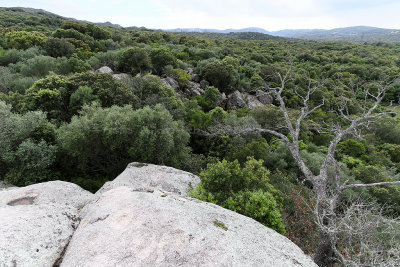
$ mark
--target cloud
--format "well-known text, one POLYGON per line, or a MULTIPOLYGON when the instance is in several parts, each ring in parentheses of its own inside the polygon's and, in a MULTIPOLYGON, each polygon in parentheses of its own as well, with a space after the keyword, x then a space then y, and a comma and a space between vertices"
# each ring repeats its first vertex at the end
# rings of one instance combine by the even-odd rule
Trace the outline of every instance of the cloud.
POLYGON ((76 0, 0 0, 2 6, 20 6, 41 8, 63 16, 96 22, 109 21, 126 26, 144 26, 150 28, 191 28, 195 27, 224 29, 229 28, 260 27, 270 30, 276 30, 288 28, 330 28, 357 25, 366 25, 393 28, 400 28, 400 21, 397 14, 400 9, 400 3, 395 0, 281 0, 250 0, 246 1, 232 0, 152 0, 142 1, 120 0, 107 1, 103 0, 90 0, 86 1, 76 0))

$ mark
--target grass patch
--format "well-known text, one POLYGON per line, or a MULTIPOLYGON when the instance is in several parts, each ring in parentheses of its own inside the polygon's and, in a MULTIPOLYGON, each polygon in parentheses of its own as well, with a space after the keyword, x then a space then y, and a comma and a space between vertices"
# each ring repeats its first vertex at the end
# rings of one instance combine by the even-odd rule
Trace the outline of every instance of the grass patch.
POLYGON ((219 227, 226 231, 229 229, 225 226, 225 224, 216 220, 213 222, 215 226, 219 227))

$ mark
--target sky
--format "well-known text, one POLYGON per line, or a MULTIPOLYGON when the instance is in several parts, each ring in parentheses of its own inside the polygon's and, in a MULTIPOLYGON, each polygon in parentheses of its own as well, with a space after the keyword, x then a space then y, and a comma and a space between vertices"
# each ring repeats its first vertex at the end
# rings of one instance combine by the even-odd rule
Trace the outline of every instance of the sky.
POLYGON ((0 7, 12 7, 16 6, 38 8, 63 16, 94 22, 103 22, 107 21, 124 26, 142 26, 153 29, 196 28, 226 29, 231 28, 259 27, 270 31, 286 29, 328 29, 352 26, 372 26, 384 28, 400 29, 400 0, 239 0, 127 0, 0 0, 0 7))

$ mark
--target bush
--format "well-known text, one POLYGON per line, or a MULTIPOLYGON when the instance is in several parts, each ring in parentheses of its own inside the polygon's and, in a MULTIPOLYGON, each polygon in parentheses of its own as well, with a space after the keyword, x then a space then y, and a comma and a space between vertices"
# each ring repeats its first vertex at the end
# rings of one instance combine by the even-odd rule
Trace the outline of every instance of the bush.
POLYGON ((131 106, 103 108, 95 104, 90 106, 85 106, 78 116, 74 116, 69 124, 61 126, 57 131, 58 143, 62 149, 68 156, 66 160, 75 162, 77 170, 83 174, 104 177, 114 177, 124 169, 129 162, 136 161, 180 167, 189 156, 189 149, 187 145, 189 140, 189 136, 182 121, 175 121, 168 111, 162 105, 157 105, 153 108, 147 107, 134 111, 131 106))
POLYGON ((34 46, 39 46, 43 45, 46 41, 47 38, 43 33, 35 31, 30 32, 26 31, 14 31, 7 33, 5 36, 7 46, 11 48, 22 49, 27 49, 34 46))
POLYGON ((45 50, 49 56, 57 58, 58 57, 70 57, 75 51, 75 46, 66 40, 65 39, 55 38, 49 38, 44 45, 45 50))
MULTIPOLYGON (((81 108, 77 106, 78 101, 72 100, 72 106, 70 106, 71 102, 71 95, 82 86, 90 87, 93 91, 89 94, 95 95, 103 107, 109 107, 113 105, 120 105, 131 104, 138 107, 138 99, 126 85, 115 79, 110 74, 96 73, 80 73, 68 77, 56 75, 52 75, 38 81, 30 88, 26 92, 24 102, 25 110, 41 110, 47 112, 50 119, 54 119, 58 121, 67 121, 81 108)), ((87 99, 81 103, 86 103, 86 101, 87 99)))
POLYGON ((89 59, 89 63, 94 70, 98 69, 103 66, 107 66, 114 70, 118 69, 119 64, 120 61, 121 51, 119 50, 115 51, 99 52, 93 56, 89 59))
POLYGON ((175 119, 183 119, 185 114, 184 105, 180 97, 171 87, 164 84, 158 76, 152 75, 149 74, 143 77, 136 77, 132 79, 132 85, 135 89, 135 94, 139 97, 140 103, 142 107, 147 106, 145 105, 153 106, 159 103, 163 104, 166 109, 173 115, 175 119))
POLYGON ((168 72, 168 76, 169 76, 176 80, 181 88, 185 88, 189 83, 191 79, 191 76, 185 71, 181 69, 173 69, 168 72))
POLYGON ((211 82, 215 86, 222 91, 228 93, 232 92, 234 90, 233 86, 234 86, 238 78, 237 73, 237 69, 238 65, 237 60, 230 57, 227 57, 222 60, 213 61, 205 66, 201 71, 201 72, 205 79, 211 82))
POLYGON ((230 162, 224 160, 214 164, 208 164, 206 169, 200 173, 201 183, 197 188, 191 190, 190 194, 195 197, 205 201, 209 201, 248 216, 283 234, 285 233, 284 227, 280 213, 280 206, 281 200, 279 196, 279 191, 273 188, 268 179, 269 171, 262 166, 262 161, 258 161, 253 158, 249 158, 242 169, 238 161, 230 162))
POLYGON ((151 69, 151 61, 145 49, 137 47, 131 47, 124 51, 121 55, 119 69, 124 72, 132 73, 136 73, 146 71, 151 69))
POLYGON ((165 47, 161 47, 161 48, 152 49, 150 52, 150 56, 153 67, 158 74, 162 73, 163 68, 168 65, 175 66, 176 64, 176 59, 172 53, 171 52, 169 48, 165 47))
MULTIPOLYGON (((56 146, 49 144, 43 140, 37 141, 33 138, 35 132, 46 119, 45 113, 39 112, 30 112, 23 115, 16 114, 11 112, 11 106, 5 104, 4 102, 0 101, 0 135, 0 151, 2 151, 0 155, 0 177, 5 177, 6 180, 14 185, 21 186, 44 181, 51 179, 51 173, 49 169, 55 159, 55 154, 57 150, 56 146)), ((40 140, 40 135, 35 137, 40 140)))
POLYGON ((24 61, 39 55, 42 53, 38 47, 33 47, 26 50, 22 50, 12 49, 7 50, 2 54, 0 56, 0 65, 3 66, 7 66, 12 63, 15 64, 21 61, 24 61))
POLYGON ((53 72, 57 71, 58 65, 57 59, 53 58, 54 57, 40 55, 26 61, 24 65, 22 66, 21 70, 21 74, 25 76, 36 77, 43 77, 47 75, 50 71, 54 71, 53 72))

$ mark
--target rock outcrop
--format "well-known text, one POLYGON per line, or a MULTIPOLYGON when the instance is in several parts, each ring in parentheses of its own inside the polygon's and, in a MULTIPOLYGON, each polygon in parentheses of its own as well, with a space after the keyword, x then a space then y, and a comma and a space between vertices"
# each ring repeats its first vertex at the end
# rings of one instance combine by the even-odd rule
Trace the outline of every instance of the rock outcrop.
POLYGON ((164 84, 173 88, 175 91, 179 91, 179 85, 177 81, 171 77, 167 77, 162 79, 163 84, 164 84))
POLYGON ((80 216, 79 211, 92 199, 93 195, 74 184, 65 182, 55 181, 23 187, 0 192, 0 266, 52 266, 60 259, 80 220, 80 216))
POLYGON ((91 207, 88 213, 79 226, 68 247, 61 265, 66 267, 73 266, 315 266, 311 260, 295 245, 285 237, 249 218, 213 204, 158 191, 150 192, 138 192, 126 187, 119 187, 103 193, 99 199, 91 207))
POLYGON ((150 164, 134 162, 129 164, 125 170, 116 178, 112 181, 105 183, 101 189, 95 195, 100 195, 106 191, 122 186, 126 186, 136 191, 140 191, 147 192, 157 190, 161 190, 165 192, 173 193, 179 195, 186 196, 190 186, 194 187, 198 185, 200 181, 199 177, 187 172, 175 169, 175 168, 150 164))
POLYGON ((265 92, 261 90, 257 90, 256 92, 256 96, 259 101, 264 105, 267 105, 272 104, 273 100, 272 96, 271 96, 265 92))
POLYGON ((285 237, 249 218, 218 206, 187 197, 188 186, 198 186, 199 178, 193 174, 168 167, 139 163, 132 163, 113 181, 107 183, 94 195, 73 184, 57 181, 0 191, 0 266, 110 266, 317 266, 298 247, 285 237))
POLYGON ((228 108, 233 109, 237 109, 245 107, 246 104, 244 96, 237 90, 228 96, 227 102, 228 108))
POLYGON ((95 71, 95 73, 102 73, 113 74, 113 70, 109 67, 108 66, 104 66, 100 68, 95 71))
POLYGON ((200 84, 193 82, 189 82, 185 93, 186 94, 190 97, 195 96, 200 96, 204 94, 204 90, 201 88, 200 84))

